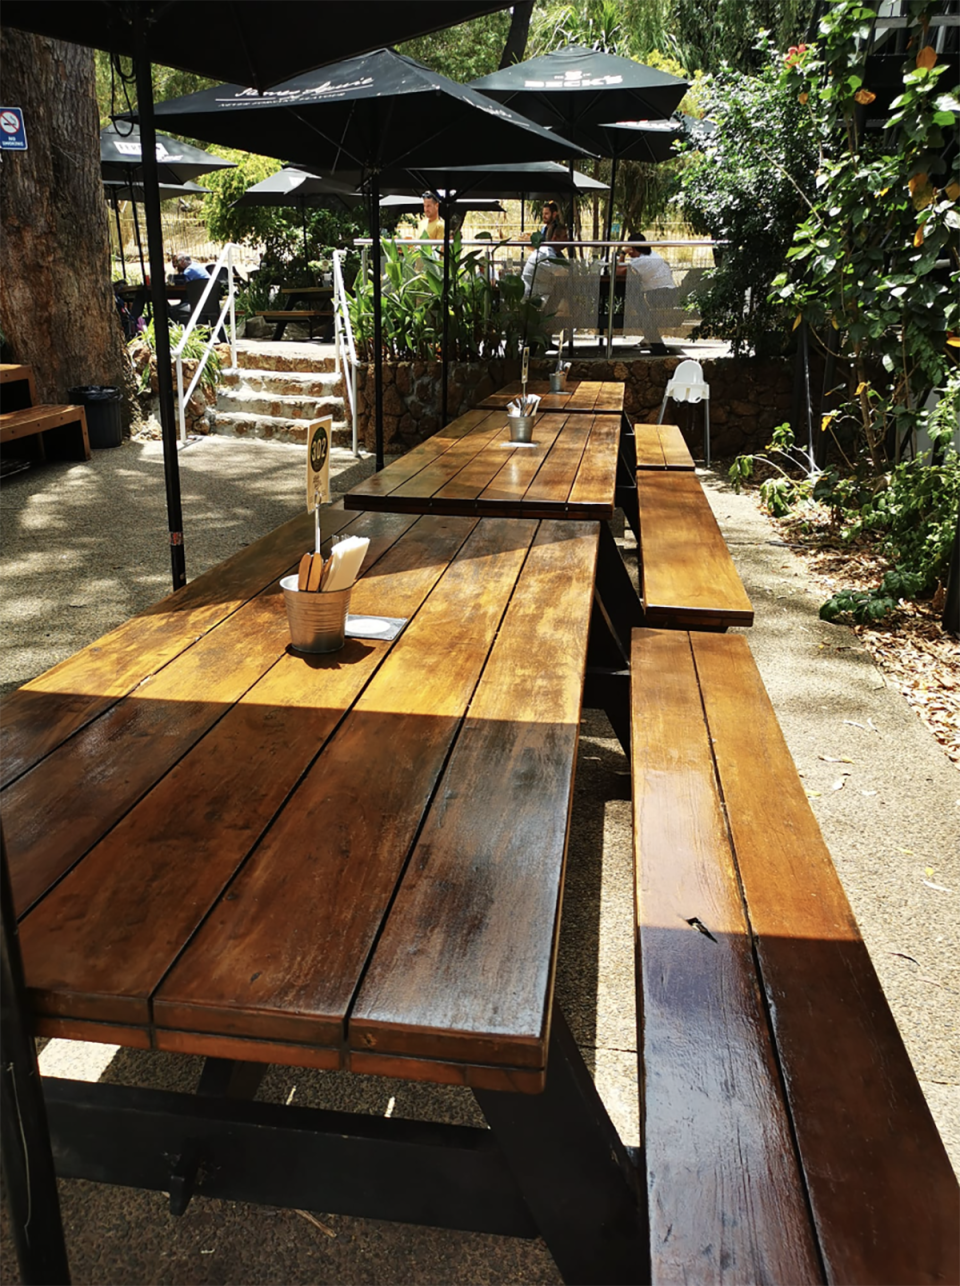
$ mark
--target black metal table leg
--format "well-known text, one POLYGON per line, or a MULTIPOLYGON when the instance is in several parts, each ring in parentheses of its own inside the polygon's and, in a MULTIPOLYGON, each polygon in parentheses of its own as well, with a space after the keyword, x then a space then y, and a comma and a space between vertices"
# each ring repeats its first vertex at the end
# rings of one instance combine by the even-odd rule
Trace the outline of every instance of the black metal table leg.
POLYGON ((596 579, 596 594, 619 642, 620 648, 625 658, 630 656, 631 630, 645 624, 642 603, 631 580, 608 524, 601 523, 596 579))
POLYGON ((0 903, 2 907, 2 931, 0 935, 0 983, 3 987, 0 1008, 0 1041, 3 1053, 0 1085, 0 1147, 11 1226, 21 1277, 26 1286, 62 1286, 70 1281, 46 1112, 29 1016, 5 848, 0 831, 0 903))
POLYGON ((646 1283, 651 1279, 645 1189, 614 1128, 558 1006, 554 1008, 546 1084, 543 1094, 529 1095, 474 1090, 475 1095, 565 1282, 601 1286, 606 1283, 646 1283))

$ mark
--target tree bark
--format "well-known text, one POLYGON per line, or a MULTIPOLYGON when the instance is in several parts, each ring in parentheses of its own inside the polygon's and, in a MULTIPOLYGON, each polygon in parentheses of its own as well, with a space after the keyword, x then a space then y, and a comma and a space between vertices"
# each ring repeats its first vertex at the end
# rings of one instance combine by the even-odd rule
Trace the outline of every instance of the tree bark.
POLYGON ((522 61, 525 54, 533 8, 535 0, 518 0, 513 7, 511 23, 500 64, 501 69, 522 61))
POLYGON ((66 403, 70 387, 88 384, 114 385, 124 391, 123 420, 129 425, 132 403, 130 366, 111 287, 107 211, 100 174, 99 129, 92 50, 6 28, 0 35, 5 101, 23 108, 28 150, 3 152, 0 209, 3 272, 0 281, 0 320, 11 359, 33 367, 40 402, 66 403))

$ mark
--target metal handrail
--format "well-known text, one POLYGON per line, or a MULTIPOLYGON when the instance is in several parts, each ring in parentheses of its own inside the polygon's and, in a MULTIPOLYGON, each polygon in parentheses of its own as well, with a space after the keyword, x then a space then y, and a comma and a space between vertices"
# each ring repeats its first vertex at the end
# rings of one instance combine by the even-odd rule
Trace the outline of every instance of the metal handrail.
POLYGON ((352 448, 354 456, 359 456, 358 439, 357 375, 359 365, 349 313, 343 271, 343 262, 347 252, 341 248, 333 251, 335 361, 339 372, 341 368, 340 356, 342 344, 345 351, 349 372, 345 381, 352 418, 352 448))
POLYGON ((176 364, 178 399, 179 436, 181 442, 186 442, 185 409, 197 386, 216 342, 216 337, 224 323, 225 317, 229 312, 229 340, 231 351, 231 370, 238 369, 235 326, 235 291, 232 243, 228 243, 221 253, 211 277, 185 327, 181 338, 171 355, 176 364), (189 337, 199 324, 199 317, 224 266, 228 273, 228 291, 216 323, 211 329, 211 334, 190 384, 185 393, 183 385, 183 352, 189 337))

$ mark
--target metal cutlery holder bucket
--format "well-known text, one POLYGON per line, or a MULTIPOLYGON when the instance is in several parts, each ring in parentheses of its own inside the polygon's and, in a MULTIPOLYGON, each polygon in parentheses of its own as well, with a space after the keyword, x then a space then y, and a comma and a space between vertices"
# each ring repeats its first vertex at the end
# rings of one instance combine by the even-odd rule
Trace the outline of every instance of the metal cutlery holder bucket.
POLYGON ((567 383, 567 375, 566 370, 551 372, 549 376, 550 393, 560 393, 564 391, 567 383))
POLYGON ((531 443, 535 417, 531 415, 525 416, 507 416, 511 442, 526 444, 531 443))
POLYGON ((309 653, 326 653, 338 650, 344 646, 346 621, 353 587, 333 592, 319 592, 299 591, 297 574, 283 577, 280 582, 285 602, 293 649, 309 653))

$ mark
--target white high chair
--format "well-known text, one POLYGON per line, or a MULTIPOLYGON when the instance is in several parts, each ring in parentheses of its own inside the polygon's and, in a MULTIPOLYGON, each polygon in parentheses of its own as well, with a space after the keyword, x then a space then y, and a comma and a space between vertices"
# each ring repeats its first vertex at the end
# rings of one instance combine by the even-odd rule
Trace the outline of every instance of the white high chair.
POLYGON ((667 384, 658 422, 662 424, 667 402, 671 397, 675 402, 703 403, 704 419, 704 454, 706 466, 710 467, 710 450, 709 387, 705 380, 700 362, 690 359, 685 359, 678 366, 667 384))

